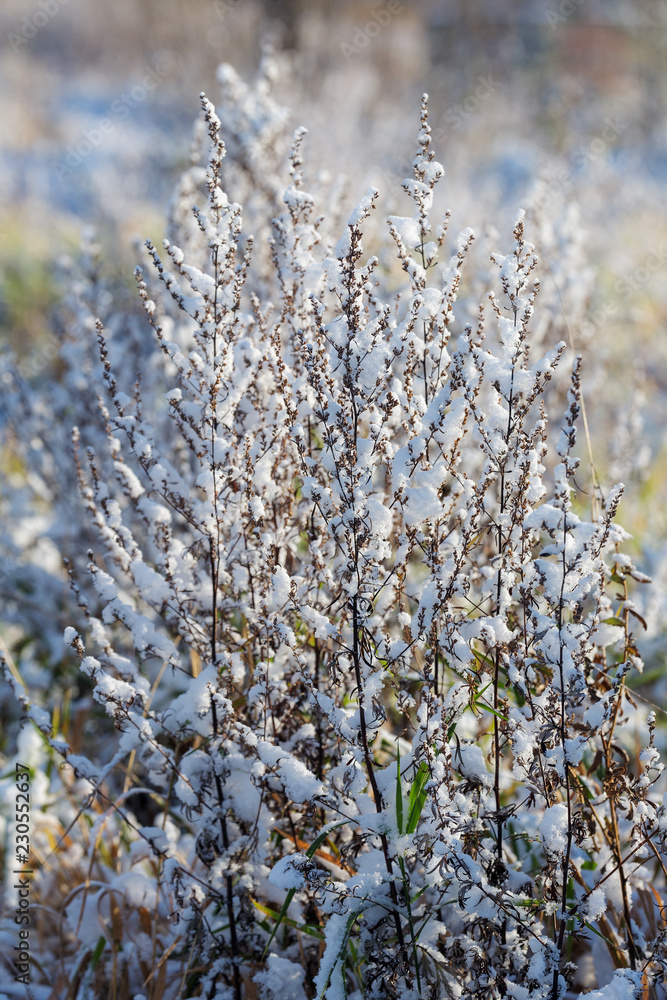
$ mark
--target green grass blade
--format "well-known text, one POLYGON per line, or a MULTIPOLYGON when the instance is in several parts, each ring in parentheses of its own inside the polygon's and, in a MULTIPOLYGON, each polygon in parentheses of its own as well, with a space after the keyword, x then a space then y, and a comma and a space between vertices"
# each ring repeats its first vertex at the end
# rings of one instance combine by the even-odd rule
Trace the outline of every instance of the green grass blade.
POLYGON ((279 912, 270 907, 255 900, 252 900, 254 906, 258 910, 275 921, 280 921, 297 930, 320 940, 324 940, 324 935, 319 928, 314 925, 306 923, 299 923, 291 918, 280 914, 279 912))
POLYGON ((397 767, 396 790, 396 812, 398 831, 401 835, 404 832, 403 827, 403 798, 401 782, 400 757, 400 748, 397 740, 397 767))
POLYGON ((411 834, 415 832, 427 795, 427 791, 425 787, 429 776, 429 771, 426 763, 422 760, 418 768, 410 791, 408 820, 407 824, 406 833, 411 834))
POLYGON ((351 821, 346 819, 327 826, 323 832, 316 838, 306 852, 306 856, 310 859, 329 836, 331 832, 341 826, 345 825, 351 821))
POLYGON ((399 856, 399 864, 402 876, 403 892, 407 910, 408 920, 416 978, 417 992, 421 995, 421 985, 419 967, 419 959, 417 951, 417 942, 414 925, 408 881, 403 858, 399 856))
MULTIPOLYGON (((347 949, 347 945, 354 923, 363 911, 359 909, 350 914, 345 929, 342 942, 337 956, 332 966, 323 988, 318 997, 318 1000, 323 1000, 325 994, 330 984, 332 976, 342 956, 344 956, 347 949)), ((345 976, 344 962, 343 964, 342 974, 345 976)))
MULTIPOLYGON (((277 921, 265 948, 262 957, 264 959, 280 926, 285 919, 287 912, 296 892, 296 889, 289 889, 280 912, 277 916, 277 921)), ((306 852, 306 856, 311 859, 322 844, 327 838, 333 830, 349 822, 350 821, 346 819, 326 827, 324 831, 315 839, 306 852)))
POLYGON ((92 956, 91 965, 92 970, 95 970, 105 949, 106 943, 106 939, 103 934, 98 940, 92 956))

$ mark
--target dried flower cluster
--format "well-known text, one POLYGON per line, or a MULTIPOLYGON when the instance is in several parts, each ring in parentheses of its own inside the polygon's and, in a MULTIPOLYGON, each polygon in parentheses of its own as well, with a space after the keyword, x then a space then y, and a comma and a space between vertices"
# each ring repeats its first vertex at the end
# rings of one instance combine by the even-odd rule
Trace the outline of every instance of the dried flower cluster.
POLYGON ((41 594, 38 609, 22 598, 5 613, 29 629, 46 607, 81 670, 72 702, 84 721, 79 728, 44 710, 50 700, 37 674, 29 695, 13 670, 10 683, 50 749, 21 737, 36 762, 62 755, 71 767, 45 776, 41 848, 42 936, 59 960, 55 996, 292 1000, 490 998, 553 1000, 595 987, 600 1000, 659 996, 667 959, 664 915, 667 811, 656 789, 663 767, 655 745, 655 720, 636 707, 625 681, 641 664, 631 632, 638 619, 629 588, 642 576, 621 549, 627 534, 614 522, 622 487, 597 495, 592 516, 575 496, 575 440, 581 401, 580 358, 567 362, 565 344, 547 342, 553 325, 539 321, 539 261, 518 214, 509 253, 493 253, 485 297, 473 305, 461 286, 475 234, 467 230, 451 241, 445 221, 432 218, 434 190, 445 172, 433 156, 425 97, 412 176, 403 181, 412 214, 391 217, 384 234, 373 218, 380 193, 371 188, 340 228, 319 214, 301 169, 305 130, 296 130, 281 184, 285 115, 271 97, 271 60, 252 89, 224 67, 225 100, 217 109, 204 97, 191 162, 175 197, 163 250, 149 244, 149 268, 135 273, 147 320, 118 312, 106 296, 92 246, 85 260, 86 280, 71 283, 72 316, 62 335, 60 380, 36 405, 9 365, 4 372, 10 445, 32 477, 23 491, 9 482, 4 502, 18 510, 34 488, 53 517, 50 545, 67 557, 74 608, 47 565, 13 570, 41 594), (639 719, 645 736, 637 749, 633 724, 639 719))

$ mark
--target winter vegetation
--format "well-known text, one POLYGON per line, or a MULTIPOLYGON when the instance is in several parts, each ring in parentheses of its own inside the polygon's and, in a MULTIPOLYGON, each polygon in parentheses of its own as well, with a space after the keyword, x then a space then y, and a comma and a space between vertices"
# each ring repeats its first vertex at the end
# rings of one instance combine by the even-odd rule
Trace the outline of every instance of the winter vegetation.
MULTIPOLYGON (((139 312, 110 291, 93 237, 75 262, 62 262, 66 300, 51 336, 58 378, 35 382, 8 351, 0 355, 1 516, 2 726, 17 746, 15 759, 3 745, 3 863, 14 864, 14 759, 26 764, 31 798, 31 992, 15 992, 16 892, 5 883, 1 995, 74 1000, 320 1000, 595 999, 662 998, 667 967, 667 813, 657 707, 634 689, 643 669, 639 640, 653 596, 617 515, 624 486, 598 474, 590 439, 600 406, 581 391, 597 330, 583 329, 589 284, 574 206, 551 218, 549 199, 536 199, 506 232, 452 232, 441 204, 444 169, 434 153, 427 95, 414 115, 412 158, 395 191, 339 186, 310 160, 307 129, 295 126, 272 92, 277 66, 269 51, 252 86, 223 64, 215 102, 203 94, 189 162, 174 193, 163 244, 148 243, 135 276, 139 312)), ((631 407, 620 414, 610 469, 637 477, 647 458, 635 442, 642 417, 631 407)))

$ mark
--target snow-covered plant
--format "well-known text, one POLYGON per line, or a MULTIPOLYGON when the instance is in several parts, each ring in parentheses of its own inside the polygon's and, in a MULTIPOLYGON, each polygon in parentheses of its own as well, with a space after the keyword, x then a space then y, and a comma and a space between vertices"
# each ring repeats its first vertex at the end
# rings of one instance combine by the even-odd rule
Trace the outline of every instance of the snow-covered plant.
POLYGON ((63 477, 78 477, 84 523, 52 540, 66 557, 77 608, 69 611, 64 640, 80 663, 80 702, 98 730, 71 738, 39 706, 48 696, 23 691, 15 668, 9 679, 30 718, 71 768, 60 807, 70 841, 81 811, 93 826, 77 835, 79 882, 59 903, 58 946, 71 971, 62 996, 108 995, 280 999, 512 997, 551 1000, 594 987, 599 998, 658 995, 667 960, 664 918, 667 811, 655 789, 663 768, 655 743, 655 717, 639 711, 626 682, 642 666, 633 638, 632 583, 643 579, 621 547, 628 536, 614 521, 623 487, 614 487, 590 517, 577 494, 575 444, 581 400, 581 358, 570 359, 566 401, 548 387, 565 362, 565 343, 546 344, 539 318, 539 261, 519 213, 508 253, 493 252, 484 299, 459 301, 474 233, 467 229, 451 241, 445 220, 433 218, 434 192, 445 171, 432 152, 425 96, 412 175, 402 182, 412 214, 391 217, 371 256, 362 248, 380 193, 369 189, 335 233, 305 185, 302 154, 306 130, 297 128, 281 185, 273 151, 286 117, 270 100, 268 63, 254 92, 225 68, 226 109, 221 118, 205 95, 190 167, 177 191, 163 248, 148 244, 149 266, 135 272, 147 320, 115 314, 101 321, 94 273, 76 295, 78 319, 64 331, 56 425, 48 399, 14 428, 31 475, 62 501, 63 477), (68 466, 60 436, 73 425, 74 460, 68 466), (251 226, 236 193, 244 188, 251 202, 251 226), (106 836, 113 861, 99 863, 106 836))

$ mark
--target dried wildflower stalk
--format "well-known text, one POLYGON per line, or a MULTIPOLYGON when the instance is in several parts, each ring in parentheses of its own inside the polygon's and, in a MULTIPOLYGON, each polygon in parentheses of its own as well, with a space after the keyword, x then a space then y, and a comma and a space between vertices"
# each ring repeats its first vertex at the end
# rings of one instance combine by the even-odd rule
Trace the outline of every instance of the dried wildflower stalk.
MULTIPOLYGON (((75 439, 79 483, 90 526, 89 555, 70 545, 82 619, 65 634, 93 691, 121 734, 107 760, 88 761, 59 738, 53 744, 100 794, 137 788, 155 796, 160 826, 127 816, 128 828, 148 846, 151 876, 177 922, 159 967, 161 996, 300 998, 562 997, 569 990, 597 984, 606 998, 638 995, 661 980, 666 961, 663 907, 666 815, 653 790, 662 770, 650 715, 648 745, 633 761, 627 673, 642 667, 633 640, 629 580, 642 578, 620 548, 627 535, 614 522, 622 488, 613 488, 598 519, 589 522, 572 496, 578 461, 573 453, 580 402, 580 358, 573 365, 565 414, 547 411, 549 384, 566 350, 561 342, 540 354, 530 330, 539 301, 538 260, 518 215, 511 252, 491 257, 497 284, 470 324, 455 315, 473 232, 462 232, 447 259, 447 223, 432 220, 434 188, 445 173, 432 152, 425 97, 412 176, 403 182, 414 214, 388 220, 395 253, 366 258, 362 243, 380 194, 371 188, 339 235, 330 233, 302 179, 303 128, 295 132, 282 204, 272 172, 258 185, 272 113, 266 74, 254 99, 258 133, 239 141, 229 177, 238 186, 250 178, 252 227, 225 191, 227 163, 221 120, 202 94, 204 128, 179 191, 163 252, 148 244, 154 276, 137 269, 137 285, 158 349, 144 348, 139 381, 122 348, 138 341, 133 320, 110 334, 97 322, 99 360, 89 353, 84 365, 102 375, 97 417, 91 416, 91 384, 81 388, 75 439), (597 934, 597 982, 576 980, 576 964, 597 934), (204 208, 183 207, 199 191, 204 208)), ((64 359, 82 368, 85 334, 70 328, 64 359)), ((145 988, 131 957, 126 961, 127 988, 145 988)), ((117 955, 105 947, 98 960, 111 978, 117 955)), ((49 738, 52 726, 25 703, 49 738)))

